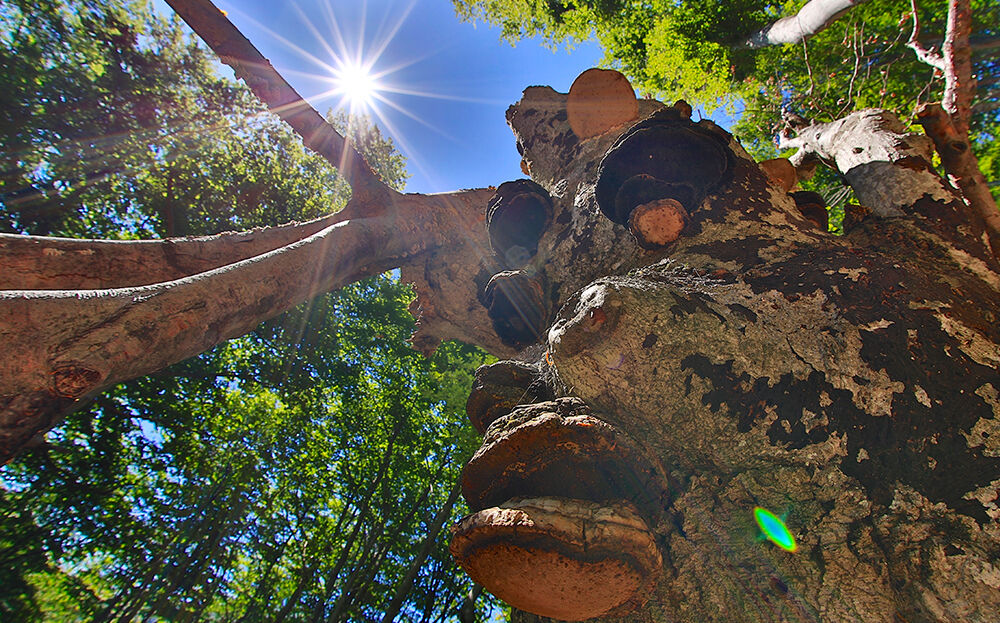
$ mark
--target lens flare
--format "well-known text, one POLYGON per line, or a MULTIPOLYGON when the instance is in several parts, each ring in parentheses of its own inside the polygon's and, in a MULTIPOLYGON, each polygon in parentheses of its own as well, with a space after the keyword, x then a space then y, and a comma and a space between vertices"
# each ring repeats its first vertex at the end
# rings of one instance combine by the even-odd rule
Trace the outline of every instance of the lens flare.
POLYGON ((761 531, 765 537, 779 547, 790 552, 795 552, 797 549, 797 545, 793 535, 788 529, 782 519, 762 507, 755 507, 753 511, 755 519, 761 531))
POLYGON ((335 93, 342 94, 350 103, 353 109, 367 110, 372 104, 380 89, 378 81, 369 68, 360 63, 350 63, 344 65, 335 72, 334 80, 336 88, 335 93))

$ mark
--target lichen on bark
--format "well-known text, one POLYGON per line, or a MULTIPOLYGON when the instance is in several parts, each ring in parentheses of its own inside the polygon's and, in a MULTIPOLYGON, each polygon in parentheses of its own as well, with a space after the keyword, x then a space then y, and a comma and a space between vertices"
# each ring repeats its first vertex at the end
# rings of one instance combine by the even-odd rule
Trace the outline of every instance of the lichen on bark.
MULTIPOLYGON (((732 139, 733 177, 694 208, 679 238, 662 250, 642 251, 624 227, 602 218, 594 190, 602 156, 628 128, 580 140, 566 123, 563 95, 535 86, 507 114, 532 177, 554 197, 554 220, 538 247, 556 313, 545 340, 545 368, 559 379, 552 387, 586 402, 609 425, 624 432, 661 465, 672 490, 656 525, 665 571, 648 603, 619 621, 988 621, 1000 605, 998 583, 1000 454, 993 439, 999 417, 996 380, 1000 375, 1000 274, 980 218, 930 169, 928 139, 909 134, 885 111, 866 111, 813 131, 800 145, 821 150, 824 159, 841 165, 860 196, 869 198, 868 215, 841 238, 820 230, 801 213, 780 180, 767 176, 732 139), (800 546, 796 553, 784 552, 763 540, 750 512, 759 505, 784 515, 800 546)), ((659 106, 642 101, 643 117, 659 106)))

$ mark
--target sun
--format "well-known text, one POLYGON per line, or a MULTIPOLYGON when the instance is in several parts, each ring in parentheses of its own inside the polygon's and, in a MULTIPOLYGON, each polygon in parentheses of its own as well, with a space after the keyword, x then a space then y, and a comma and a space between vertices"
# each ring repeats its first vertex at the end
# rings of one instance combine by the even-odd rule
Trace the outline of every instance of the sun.
POLYGON ((352 109, 368 109, 372 106, 380 88, 377 78, 371 71, 371 67, 367 67, 361 63, 344 63, 335 72, 334 78, 335 88, 335 93, 342 95, 350 104, 352 109))

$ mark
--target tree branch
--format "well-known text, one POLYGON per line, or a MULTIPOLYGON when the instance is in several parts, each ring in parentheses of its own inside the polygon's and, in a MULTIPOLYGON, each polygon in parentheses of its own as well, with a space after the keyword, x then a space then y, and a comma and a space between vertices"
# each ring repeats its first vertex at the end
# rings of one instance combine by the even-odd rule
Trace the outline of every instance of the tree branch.
POLYGON ((964 138, 968 135, 973 96, 976 86, 972 73, 971 50, 969 44, 972 18, 970 0, 950 0, 945 38, 943 46, 945 86, 942 103, 944 110, 948 112, 958 134, 964 138))
POLYGON ((59 290, 115 288, 146 285, 171 281, 224 266, 274 250, 310 236, 335 223, 346 219, 341 213, 304 223, 298 223, 241 232, 227 232, 212 236, 140 241, 96 240, 0 234, 0 264, 5 268, 0 274, 0 290, 59 290))
POLYGON ((971 37, 970 35, 969 45, 970 49, 975 52, 989 50, 1000 47, 1000 36, 989 36, 971 37))
MULTIPOLYGON (((136 287, 76 290, 20 290, 0 292, 0 343, 6 348, 0 359, 0 464, 35 435, 49 427, 84 398, 111 385, 149 373, 209 349, 217 343, 249 331, 259 323, 316 295, 395 267, 419 264, 427 254, 444 255, 454 270, 480 271, 479 259, 488 255, 481 209, 493 191, 477 190, 435 195, 403 195, 379 216, 336 222, 303 239, 256 256, 176 280, 136 287)), ((457 324, 467 324, 463 338, 488 346, 500 346, 495 335, 491 344, 488 318, 476 301, 476 285, 470 276, 467 284, 455 285, 457 324)))
POLYGON ((751 35, 743 45, 751 49, 767 47, 774 45, 799 43, 825 29, 850 9, 868 0, 809 0, 796 15, 782 18, 751 35))
POLYGON ((993 249, 1000 255, 1000 214, 991 194, 986 180, 979 167, 977 159, 971 149, 966 133, 960 132, 953 121, 955 117, 948 114, 939 104, 927 104, 917 111, 917 119, 934 143, 950 182, 961 190, 968 204, 980 214, 984 220, 993 249))
MULTIPOLYGON (((927 48, 919 41, 920 29, 920 25, 917 5, 915 0, 911 0, 911 15, 913 26, 907 46, 912 49, 919 60, 924 63, 943 72, 944 70, 944 61, 943 57, 932 49, 927 48)), ((905 21, 905 13, 903 18, 905 21)))
POLYGON ((365 203, 370 203, 377 198, 394 192, 380 180, 362 156, 314 109, 297 93, 256 48, 228 19, 225 15, 208 0, 166 0, 170 6, 235 73, 269 109, 289 124, 302 139, 306 146, 322 156, 340 171, 349 182, 354 196, 364 199, 365 203))

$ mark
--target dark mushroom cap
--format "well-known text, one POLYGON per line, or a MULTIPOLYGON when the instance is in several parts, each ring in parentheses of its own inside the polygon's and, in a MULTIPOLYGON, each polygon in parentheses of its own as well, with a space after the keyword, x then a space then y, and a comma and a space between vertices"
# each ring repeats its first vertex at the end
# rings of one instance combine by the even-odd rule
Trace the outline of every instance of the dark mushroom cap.
POLYGON ((535 343, 547 328, 549 316, 544 298, 544 292, 540 278, 520 269, 515 271, 504 271, 493 276, 485 287, 482 301, 492 322, 494 330, 505 345, 522 348, 535 343))
POLYGON ((662 566, 662 559, 652 534, 645 523, 628 503, 620 502, 606 504, 558 498, 516 499, 467 516, 452 529, 451 553, 472 579, 512 606, 531 613, 567 621, 579 621, 600 616, 626 613, 645 602, 662 566))
POLYGON ((827 231, 828 227, 828 213, 826 207, 826 202, 820 194, 810 191, 797 191, 790 194, 801 214, 807 219, 813 222, 817 227, 823 231, 827 231))
POLYGON ((712 189, 727 181, 732 167, 732 155, 725 133, 696 124, 683 117, 679 109, 669 108, 657 112, 634 126, 624 133, 605 155, 599 167, 596 197, 601 211, 614 222, 627 226, 632 210, 640 205, 667 198, 678 200, 690 214, 712 189))
POLYGON ((508 268, 522 268, 536 253, 539 240, 552 219, 553 206, 550 196, 544 188, 530 180, 522 179, 503 183, 499 186, 487 206, 487 228, 491 249, 496 257, 508 268))

